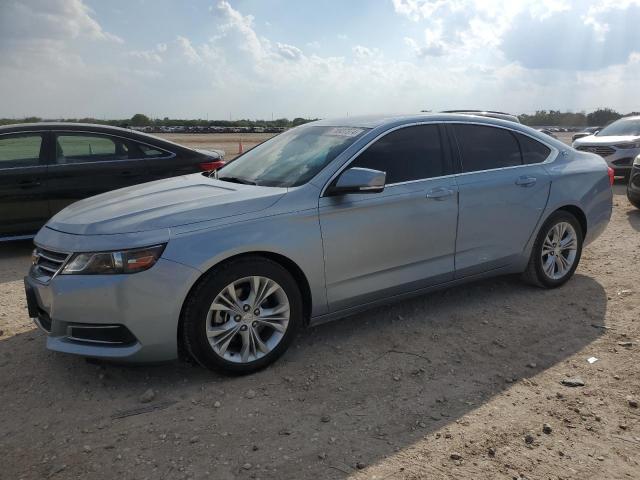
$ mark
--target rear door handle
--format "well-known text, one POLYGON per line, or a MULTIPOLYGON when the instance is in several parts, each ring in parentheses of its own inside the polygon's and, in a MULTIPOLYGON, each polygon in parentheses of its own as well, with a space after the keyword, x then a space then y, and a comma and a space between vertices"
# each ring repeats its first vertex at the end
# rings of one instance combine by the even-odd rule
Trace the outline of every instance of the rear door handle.
POLYGON ((41 185, 41 182, 36 180, 24 180, 19 182, 19 187, 22 189, 26 189, 33 188, 37 187, 41 185))
POLYGON ((437 200, 441 201, 455 193, 454 190, 448 188, 442 187, 437 187, 428 191, 425 198, 437 200))
POLYGON ((534 177, 528 176, 522 176, 517 179, 515 183, 519 186, 526 187, 534 186, 537 181, 538 180, 534 177))

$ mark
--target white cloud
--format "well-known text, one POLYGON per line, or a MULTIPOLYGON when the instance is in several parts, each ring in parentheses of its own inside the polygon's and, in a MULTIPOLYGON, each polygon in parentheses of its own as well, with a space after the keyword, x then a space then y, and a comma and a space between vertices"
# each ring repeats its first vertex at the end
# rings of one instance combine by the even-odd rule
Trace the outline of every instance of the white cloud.
POLYGON ((123 42, 121 38, 103 30, 96 20, 92 17, 90 9, 80 0, 3 0, 2 11, 0 18, 0 42, 13 45, 25 42, 32 42, 40 40, 50 41, 64 41, 69 39, 84 38, 95 40, 104 40, 119 43, 123 42))
POLYGON ((608 104, 624 111, 640 108, 629 104, 640 77, 640 35, 635 27, 640 21, 640 0, 483 0, 394 0, 397 17, 388 19, 390 27, 381 41, 380 35, 362 36, 355 27, 344 35, 328 28, 317 40, 297 36, 278 37, 282 24, 265 28, 264 19, 253 17, 225 0, 218 1, 209 11, 210 25, 203 41, 184 32, 154 30, 147 45, 126 46, 79 0, 0 0, 0 90, 13 93, 2 98, 4 111, 17 114, 127 116, 140 111, 156 116, 211 117, 227 118, 285 116, 337 116, 345 114, 471 108, 500 109, 517 113, 542 108, 586 108, 608 104))
POLYGON ((352 48, 355 57, 359 59, 364 60, 370 59, 381 55, 380 49, 375 48, 371 48, 365 47, 361 45, 357 45, 352 48))
POLYGON ((285 44, 283 43, 277 42, 275 51, 282 57, 288 60, 295 60, 293 61, 301 60, 304 56, 303 52, 298 48, 292 45, 285 44))

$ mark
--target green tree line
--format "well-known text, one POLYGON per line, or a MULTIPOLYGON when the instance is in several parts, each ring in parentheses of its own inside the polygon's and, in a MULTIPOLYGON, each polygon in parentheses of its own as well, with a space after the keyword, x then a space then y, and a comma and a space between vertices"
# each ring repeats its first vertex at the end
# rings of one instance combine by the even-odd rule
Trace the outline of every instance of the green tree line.
MULTIPOLYGON (((55 119, 52 121, 73 122, 101 124, 126 127, 133 126, 183 126, 188 127, 203 126, 240 127, 283 127, 287 128, 294 127, 315 120, 298 117, 291 120, 286 118, 282 118, 271 120, 251 120, 247 119, 233 120, 176 119, 166 117, 162 119, 153 119, 143 114, 138 113, 129 119, 98 119, 89 117, 85 118, 55 119)), ((19 123, 33 123, 52 120, 33 116, 19 119, 13 118, 0 118, 0 125, 5 125, 19 123)))
POLYGON ((610 108, 601 108, 590 113, 580 112, 563 112, 555 110, 540 110, 531 115, 527 114, 523 114, 519 116, 520 121, 524 124, 531 126, 549 126, 568 127, 572 126, 576 127, 585 126, 603 126, 624 116, 639 115, 635 112, 629 113, 624 115, 610 108))
MULTIPOLYGON (((200 126, 205 127, 210 126, 233 127, 280 127, 291 128, 315 120, 299 117, 293 119, 283 118, 271 120, 251 120, 247 119, 233 120, 175 119, 166 117, 153 119, 139 112, 129 119, 112 119, 108 120, 91 118, 65 119, 58 121, 104 124, 118 126, 145 126, 158 127, 162 126, 171 127, 179 126, 192 127, 200 126)), ((536 127, 543 126, 571 127, 602 126, 625 116, 640 114, 636 112, 622 114, 610 108, 601 108, 589 113, 583 112, 562 112, 558 110, 540 110, 532 114, 520 114, 519 118, 523 124, 536 127)), ((40 117, 28 117, 23 119, 0 118, 0 125, 19 123, 31 123, 43 121, 40 117)))

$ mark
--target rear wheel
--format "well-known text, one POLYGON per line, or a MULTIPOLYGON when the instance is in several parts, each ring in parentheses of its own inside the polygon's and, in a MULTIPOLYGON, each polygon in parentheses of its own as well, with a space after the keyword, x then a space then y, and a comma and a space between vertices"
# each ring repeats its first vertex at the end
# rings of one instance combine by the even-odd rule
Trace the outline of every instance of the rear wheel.
POLYGON ((580 259, 583 242, 583 233, 579 222, 570 212, 560 210, 551 215, 543 225, 539 232, 533 247, 529 263, 523 277, 529 283, 544 288, 555 288, 567 282, 575 272, 580 259))
POLYGON ((303 311, 300 291, 291 275, 279 264, 263 257, 245 257, 212 269, 190 295, 185 305, 182 322, 182 334, 185 350, 199 363, 208 368, 235 374, 251 373, 265 367, 277 359, 289 346, 298 327, 302 322, 303 311))

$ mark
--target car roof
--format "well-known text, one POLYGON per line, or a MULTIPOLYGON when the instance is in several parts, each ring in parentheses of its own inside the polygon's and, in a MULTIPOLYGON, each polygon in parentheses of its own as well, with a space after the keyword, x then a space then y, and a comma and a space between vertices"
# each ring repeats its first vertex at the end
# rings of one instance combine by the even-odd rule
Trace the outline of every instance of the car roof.
POLYGON ((419 114, 377 115, 359 116, 340 118, 319 120, 305 125, 326 126, 357 127, 364 128, 375 128, 390 125, 410 123, 429 122, 448 122, 455 121, 466 122, 481 121, 482 123, 493 124, 503 126, 505 125, 514 126, 515 122, 508 121, 498 118, 479 115, 452 113, 421 113, 419 114))
POLYGON ((519 118, 515 115, 509 113, 497 111, 479 110, 448 110, 441 113, 456 113, 481 116, 494 118, 498 118, 515 122, 520 123, 519 118))
POLYGON ((518 131, 535 138, 544 143, 553 145, 559 150, 568 148, 565 144, 556 139, 523 124, 498 118, 478 115, 450 113, 419 113, 421 114, 397 115, 372 115, 320 120, 305 124, 296 128, 303 128, 315 126, 350 127, 372 129, 374 134, 381 133, 389 129, 414 123, 431 122, 453 122, 492 125, 518 131))
POLYGON ((0 134, 15 132, 45 130, 80 131, 88 131, 116 135, 138 141, 159 144, 171 145, 175 149, 193 152, 194 150, 166 139, 135 130, 131 129, 108 125, 72 122, 35 122, 33 123, 27 123, 4 125, 0 126, 0 134))

